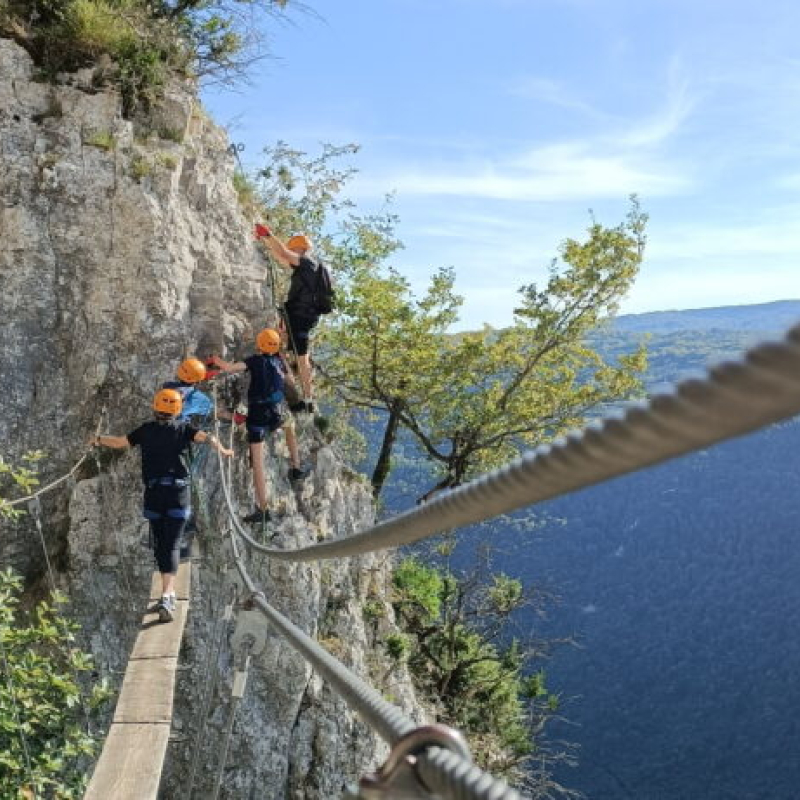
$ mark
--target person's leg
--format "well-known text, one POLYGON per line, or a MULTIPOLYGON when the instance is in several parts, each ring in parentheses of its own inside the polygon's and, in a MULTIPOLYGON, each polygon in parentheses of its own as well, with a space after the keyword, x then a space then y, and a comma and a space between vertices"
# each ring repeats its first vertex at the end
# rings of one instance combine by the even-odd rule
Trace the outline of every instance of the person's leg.
POLYGON ((299 454, 296 435, 294 425, 284 423, 283 428, 290 457, 290 462, 292 467, 296 468, 300 468, 299 454))
POLYGON ((263 454, 264 442, 262 441, 250 442, 249 447, 256 503, 259 509, 263 511, 267 509, 267 497, 264 471, 263 454))
POLYGON ((288 314, 288 331, 289 345, 296 357, 297 364, 303 397, 306 402, 311 402, 313 398, 313 377, 309 353, 310 343, 310 332, 316 323, 317 319, 288 314))
MULTIPOLYGON (((304 397, 307 402, 313 401, 313 379, 310 361, 310 356, 306 350, 306 353, 297 356, 298 370, 304 397)), ((306 347, 308 343, 306 339, 306 347)))

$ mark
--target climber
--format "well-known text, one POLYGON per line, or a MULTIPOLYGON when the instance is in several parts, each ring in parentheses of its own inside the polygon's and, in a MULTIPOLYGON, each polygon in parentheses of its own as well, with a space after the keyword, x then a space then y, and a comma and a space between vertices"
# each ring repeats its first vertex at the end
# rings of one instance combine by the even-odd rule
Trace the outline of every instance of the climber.
POLYGON ((144 488, 143 515, 149 520, 153 537, 154 554, 161 577, 162 595, 156 607, 161 623, 172 621, 175 610, 175 579, 179 564, 179 544, 184 527, 190 514, 188 472, 180 456, 192 442, 208 443, 224 456, 231 457, 234 453, 220 444, 214 436, 199 430, 188 422, 179 420, 182 408, 181 393, 173 389, 160 389, 152 400, 155 419, 144 423, 124 437, 104 434, 91 438, 90 445, 122 449, 138 445, 141 449, 141 465, 144 488))
POLYGON ((242 520, 248 523, 267 523, 270 518, 268 507, 264 471, 263 452, 266 436, 283 426, 290 457, 289 480, 295 482, 307 477, 309 471, 300 467, 296 435, 290 419, 285 422, 281 414, 280 405, 284 398, 284 387, 293 385, 293 379, 284 359, 279 353, 282 338, 276 330, 267 328, 261 331, 256 338, 258 352, 239 362, 229 362, 216 355, 210 357, 214 364, 227 373, 249 372, 248 407, 246 424, 257 509, 242 520))
POLYGON ((176 389, 182 396, 182 409, 178 419, 182 421, 196 418, 203 421, 208 418, 212 411, 213 405, 211 399, 197 388, 197 384, 207 379, 207 368, 198 358, 191 357, 184 360, 177 368, 177 381, 168 381, 161 385, 163 389, 176 389))
POLYGON ((305 401, 301 400, 289 407, 292 411, 313 413, 314 409, 311 366, 309 353, 310 335, 321 315, 316 302, 315 291, 318 270, 325 269, 319 262, 311 257, 312 242, 306 235, 292 236, 285 245, 274 236, 268 226, 259 223, 255 228, 257 239, 263 240, 270 252, 279 263, 292 268, 290 287, 284 309, 284 323, 287 329, 290 348, 295 354, 305 401))

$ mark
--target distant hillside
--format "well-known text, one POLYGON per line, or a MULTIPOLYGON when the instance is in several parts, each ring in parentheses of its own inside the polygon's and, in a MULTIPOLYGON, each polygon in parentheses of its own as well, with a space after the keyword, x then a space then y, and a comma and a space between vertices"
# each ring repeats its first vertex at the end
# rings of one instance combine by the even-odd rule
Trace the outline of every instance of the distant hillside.
POLYGON ((800 322, 800 300, 782 300, 763 304, 680 310, 672 310, 620 316, 615 322, 615 329, 624 332, 637 332, 666 333, 686 331, 720 330, 729 331, 778 332, 800 322))

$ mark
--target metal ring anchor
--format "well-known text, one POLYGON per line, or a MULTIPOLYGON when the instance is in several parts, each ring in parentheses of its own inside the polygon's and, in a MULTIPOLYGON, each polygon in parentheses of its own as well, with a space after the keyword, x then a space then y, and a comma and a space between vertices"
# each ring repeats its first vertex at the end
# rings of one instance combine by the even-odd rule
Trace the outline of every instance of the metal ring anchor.
POLYGON ((430 796, 430 792, 416 773, 416 756, 430 747, 439 747, 453 752, 467 762, 472 762, 472 757, 465 739, 459 731, 441 724, 433 724, 418 727, 403 736, 396 742, 382 767, 374 774, 365 776, 359 781, 360 799, 365 800, 377 800, 382 797, 407 798, 430 796))

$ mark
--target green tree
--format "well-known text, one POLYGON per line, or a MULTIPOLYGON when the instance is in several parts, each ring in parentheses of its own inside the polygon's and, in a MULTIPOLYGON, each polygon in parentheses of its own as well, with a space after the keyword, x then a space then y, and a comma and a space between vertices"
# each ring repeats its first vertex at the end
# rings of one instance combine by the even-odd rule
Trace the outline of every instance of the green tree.
POLYGON ((566 791, 553 782, 550 772, 554 761, 569 758, 567 752, 555 752, 546 740, 545 725, 558 709, 558 698, 547 690, 543 669, 535 667, 550 647, 530 636, 512 636, 513 616, 521 607, 538 601, 520 582, 501 573, 492 573, 486 551, 471 570, 457 573, 446 560, 443 566, 433 566, 414 557, 403 560, 394 571, 392 602, 400 625, 414 642, 402 651, 418 689, 436 711, 437 719, 462 731, 470 741, 477 763, 483 768, 531 791, 538 798, 566 791))
POLYGON ((383 435, 371 478, 374 495, 379 495, 391 468, 391 455, 403 414, 407 408, 426 403, 432 374, 438 371, 441 341, 449 326, 456 320, 461 298, 454 293, 454 274, 452 270, 439 270, 432 277, 429 287, 419 300, 415 297, 406 279, 395 270, 376 262, 361 265, 357 263, 351 266, 349 282, 342 290, 338 316, 326 334, 328 345, 324 367, 324 375, 335 394, 350 406, 382 412, 383 435))
POLYGON ((0 796, 7 798, 46 797, 61 800, 82 797, 86 779, 86 767, 98 750, 100 740, 87 730, 87 715, 110 695, 105 681, 93 681, 89 689, 81 685, 81 675, 87 678, 94 673, 92 658, 76 646, 77 625, 64 616, 65 597, 56 591, 49 602, 40 602, 29 615, 21 610, 22 579, 9 570, 0 573, 0 757, 0 796))
POLYGON ((536 447, 584 423, 587 416, 603 406, 632 396, 641 390, 640 377, 647 364, 643 348, 619 356, 612 364, 590 345, 589 335, 616 313, 619 303, 633 283, 644 253, 646 217, 633 197, 628 217, 620 226, 608 228, 593 220, 585 242, 569 239, 561 246, 561 261, 553 260, 549 282, 541 289, 533 284, 520 288, 521 304, 514 312, 514 325, 498 331, 488 329, 439 340, 441 350, 437 368, 425 390, 426 404, 405 404, 400 415, 401 422, 411 431, 439 472, 439 482, 423 497, 456 486, 478 473, 506 462, 524 447, 536 447))

